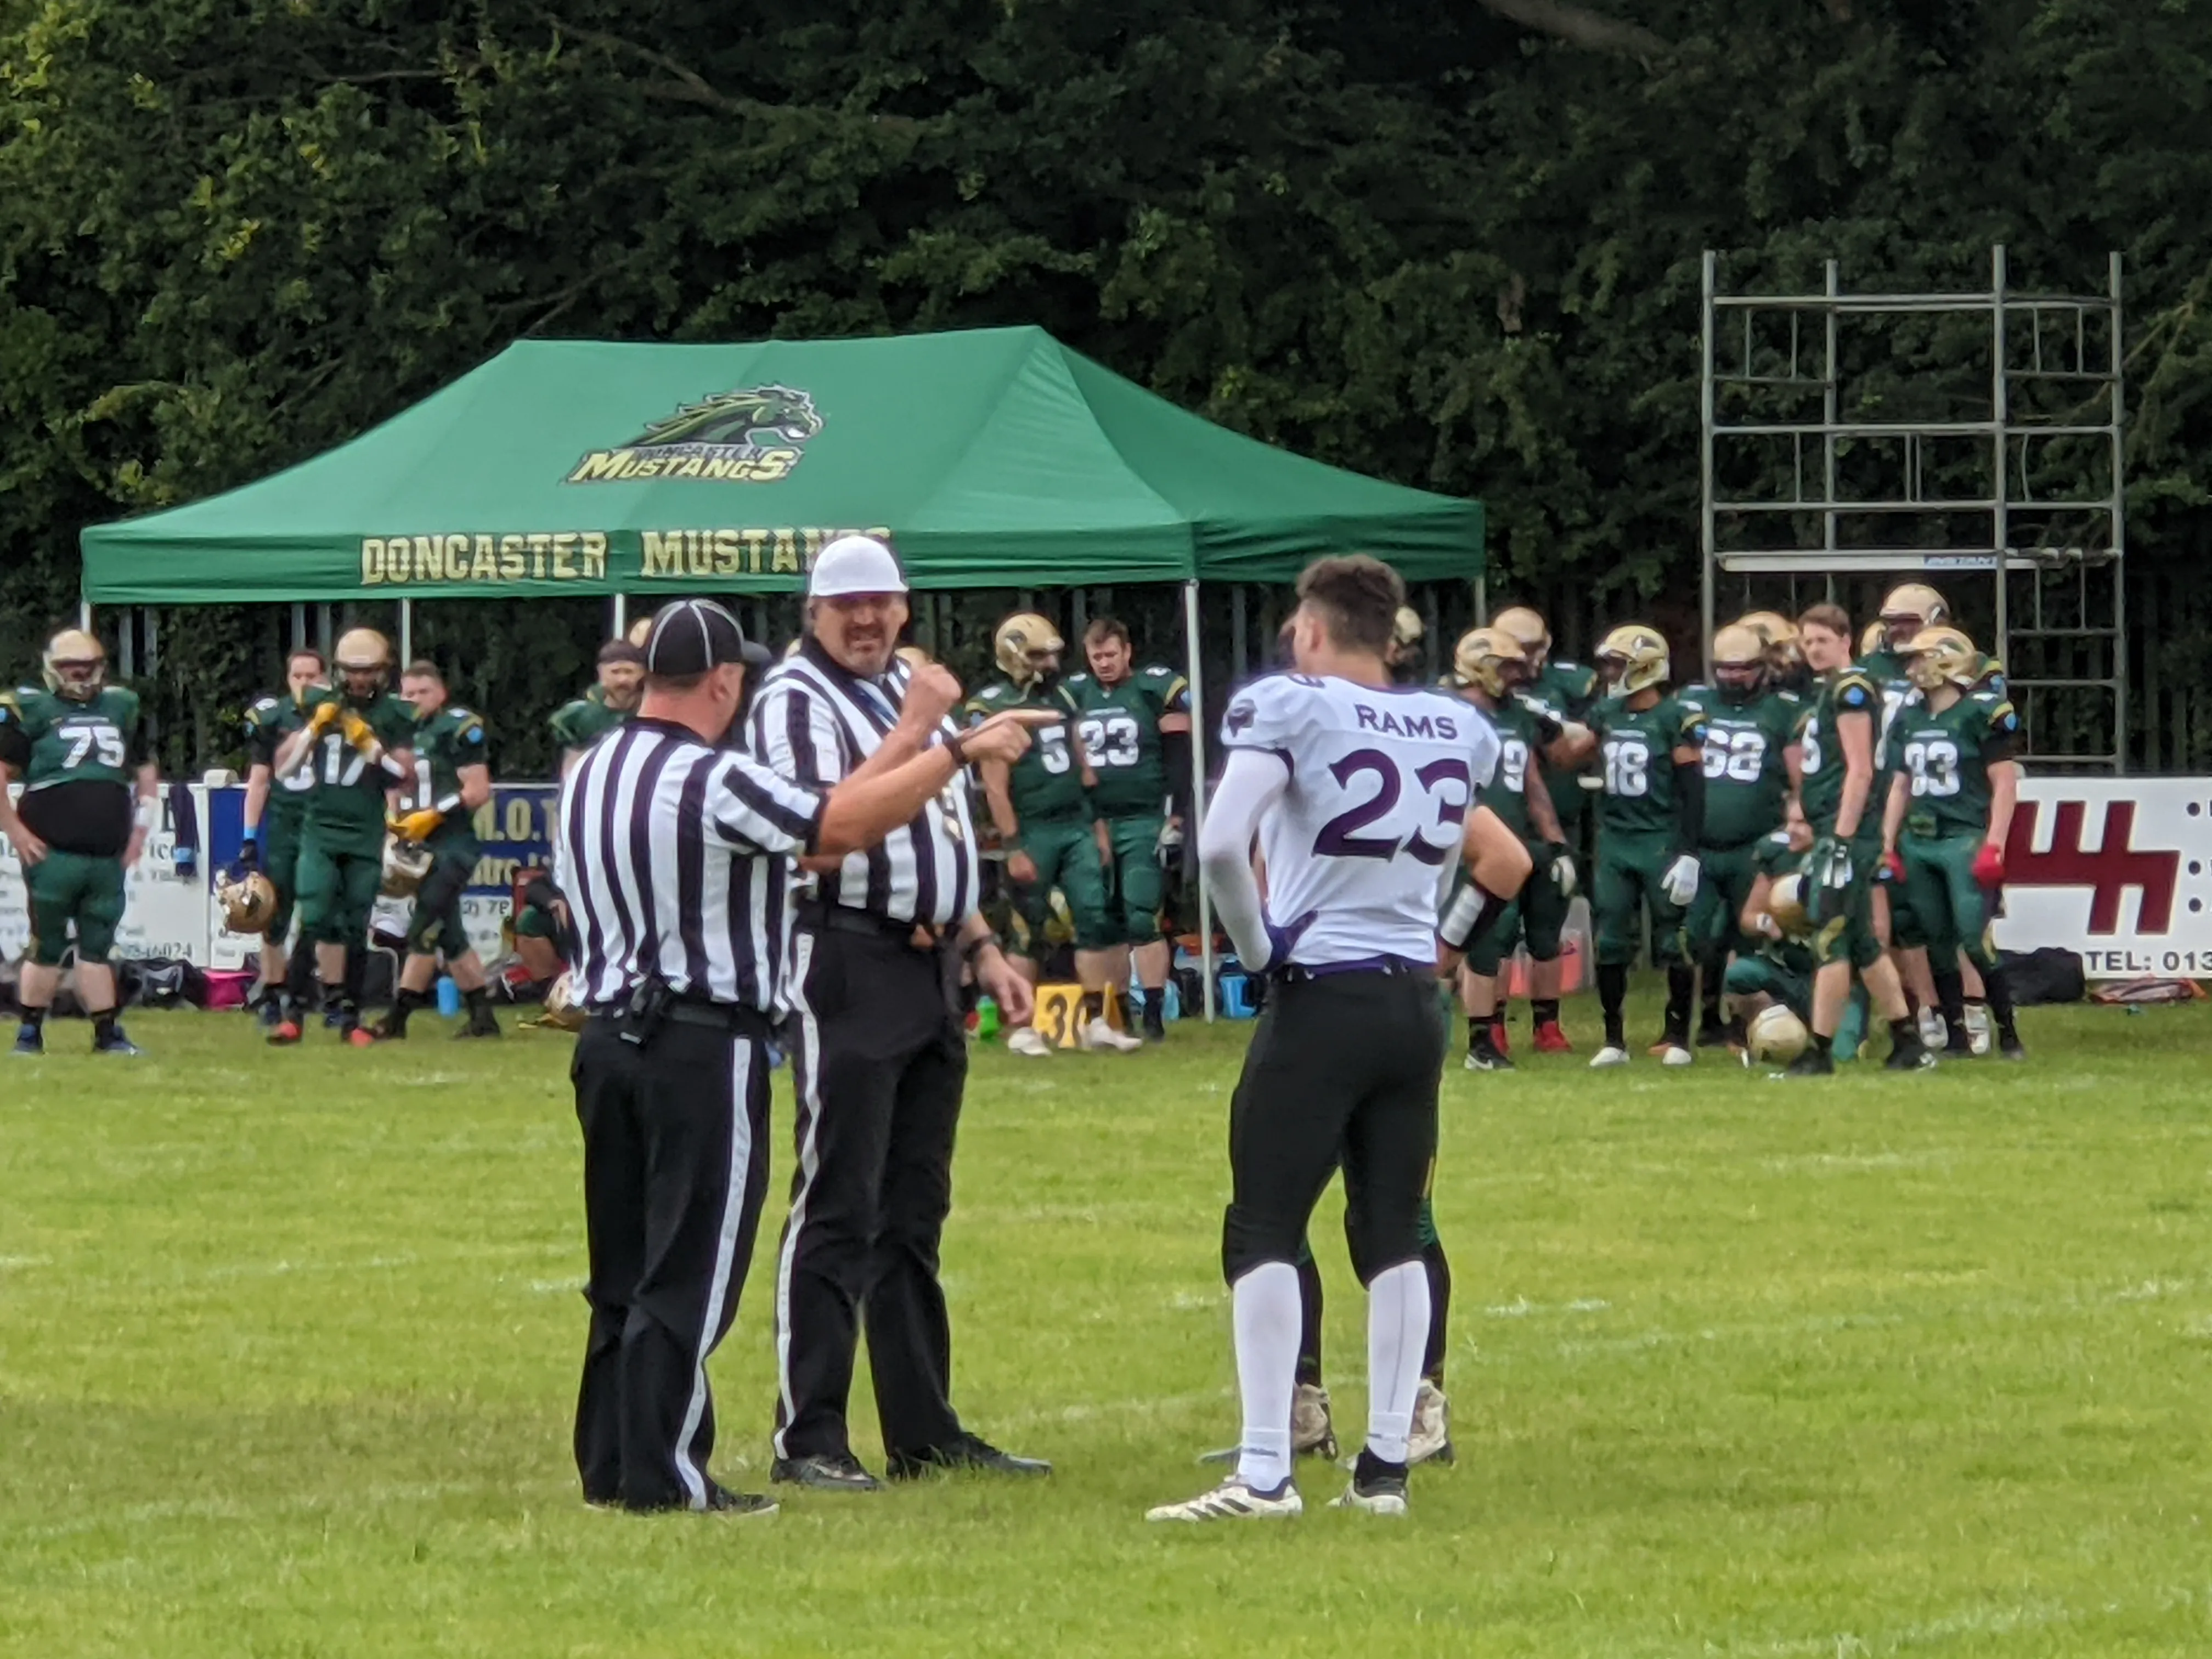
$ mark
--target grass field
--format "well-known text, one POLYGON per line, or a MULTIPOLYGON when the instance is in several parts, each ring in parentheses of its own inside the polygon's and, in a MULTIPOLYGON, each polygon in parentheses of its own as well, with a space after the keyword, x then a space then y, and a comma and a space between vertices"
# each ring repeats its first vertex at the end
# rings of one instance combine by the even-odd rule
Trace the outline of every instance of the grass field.
MULTIPOLYGON (((1592 1077, 1576 1059, 1530 1064, 1510 1079, 1448 1075, 1437 1208, 1456 1277, 1450 1376, 1460 1464, 1416 1474, 1413 1518, 1396 1526, 1321 1510, 1341 1477, 1307 1465, 1308 1516, 1294 1525, 1182 1531, 1146 1526, 1141 1510, 1206 1484, 1193 1455, 1236 1431, 1218 1243, 1226 1103, 1245 1027, 1180 1028, 1164 1052, 1024 1064, 984 1049, 970 1088, 947 1252, 961 1407, 981 1432, 1060 1465, 1044 1488, 954 1480, 859 1499, 801 1496, 764 1522, 587 1512, 575 1497, 566 1436, 584 1325, 577 1148, 561 1037, 453 1045, 428 1019, 404 1048, 265 1052, 240 1018, 149 1015, 132 1022, 147 1060, 94 1064, 79 1024, 56 1028, 52 1058, 0 1067, 0 1653, 56 1656, 1244 1654, 1748 1656, 2212 1653, 2212 1017, 2197 1009, 2125 1014, 2029 1011, 2030 1066, 1966 1064, 1899 1083, 1870 1069, 1796 1089, 1713 1065, 1592 1077)), ((763 1482, 770 1404, 766 1251, 715 1372, 732 1484, 763 1482)), ((1364 1325, 1331 1205, 1315 1234, 1330 1286, 1328 1365, 1342 1431, 1363 1424, 1364 1325)))

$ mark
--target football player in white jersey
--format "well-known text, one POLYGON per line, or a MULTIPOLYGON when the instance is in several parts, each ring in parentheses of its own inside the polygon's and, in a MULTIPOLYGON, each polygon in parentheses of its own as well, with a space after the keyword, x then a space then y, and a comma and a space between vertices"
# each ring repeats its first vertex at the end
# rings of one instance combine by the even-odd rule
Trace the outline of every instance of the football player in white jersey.
POLYGON ((1223 724, 1228 761, 1201 833, 1200 853, 1239 959, 1272 981, 1231 1108, 1231 1201, 1224 1220, 1223 1267, 1231 1289, 1243 1428, 1236 1471, 1212 1492, 1148 1512, 1150 1520, 1188 1522, 1297 1516, 1304 1507, 1291 1474, 1291 1419, 1301 1318, 1297 1259, 1316 1199, 1340 1164, 1346 1186, 1346 1234, 1370 1300, 1369 1435, 1341 1505, 1382 1516, 1405 1513, 1408 1442, 1430 1314, 1419 1219, 1436 1145, 1437 1091, 1449 1030, 1436 983, 1440 957, 1456 966, 1456 949, 1440 951, 1437 915, 1454 863, 1469 860, 1480 906, 1455 907, 1443 941, 1461 946, 1495 893, 1517 891, 1530 860, 1511 837, 1477 837, 1468 824, 1476 786, 1498 763, 1497 735, 1456 699, 1425 689, 1394 687, 1387 663, 1403 583, 1378 560, 1358 556, 1319 560, 1302 575, 1293 635, 1297 672, 1265 678, 1233 696, 1223 724), (1264 902, 1250 861, 1255 835, 1268 872, 1264 902))

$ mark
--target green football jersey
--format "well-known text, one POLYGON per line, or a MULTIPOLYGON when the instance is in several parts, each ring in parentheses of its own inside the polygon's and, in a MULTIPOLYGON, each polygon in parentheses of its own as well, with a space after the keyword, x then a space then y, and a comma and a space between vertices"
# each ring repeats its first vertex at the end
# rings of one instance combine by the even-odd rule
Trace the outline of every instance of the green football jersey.
POLYGON ((1980 837, 1986 832, 1990 800, 1990 765, 2013 758, 2020 733, 2018 714, 2001 690, 1977 688, 1942 711, 1935 712, 1917 691, 1899 713, 1894 729, 1896 758, 1911 791, 1905 826, 1911 834, 1923 838, 1980 837))
POLYGON ((1540 751, 1559 737, 1563 723, 1558 713, 1524 692, 1509 696, 1496 710, 1480 710, 1498 735, 1499 756, 1494 776, 1480 784, 1477 799, 1524 841, 1534 836, 1526 788, 1531 770, 1539 769, 1540 751))
MULTIPOLYGON (((1837 720, 1841 714, 1863 713, 1870 718, 1870 738, 1879 738, 1881 696, 1873 680, 1860 668, 1853 665, 1816 682, 1814 696, 1804 710, 1797 738, 1802 748, 1801 800, 1803 815, 1817 833, 1832 833, 1842 799, 1847 766, 1837 732, 1837 720)), ((1880 823, 1881 805, 1872 793, 1858 828, 1861 833, 1880 823)))
MULTIPOLYGON (((381 832, 386 815, 386 790, 396 781, 382 766, 372 766, 334 724, 313 744, 303 768, 313 775, 306 812, 307 827, 360 836, 381 832)), ((410 749, 415 736, 414 710, 410 704, 389 694, 380 694, 365 704, 357 704, 337 690, 319 686, 308 690, 303 705, 310 720, 318 708, 329 703, 350 710, 366 720, 387 752, 410 749)))
POLYGON ((1730 700, 1720 689, 1697 684, 1681 693, 1682 701, 1702 710, 1706 726, 1702 768, 1705 784, 1703 842, 1713 848, 1740 848, 1780 827, 1790 783, 1785 756, 1803 710, 1794 693, 1770 689, 1742 702, 1730 700))
POLYGON ((604 689, 595 685, 581 696, 562 706, 549 718, 549 726, 563 750, 579 750, 588 746, 606 732, 628 722, 632 714, 610 707, 605 700, 604 689))
POLYGON ((1026 694, 1004 680, 985 688, 965 706, 972 725, 1006 709, 1029 708, 1049 709, 1067 718, 1063 722, 1030 729, 1031 746, 1010 769, 1009 790, 1014 811, 1023 825, 1038 819, 1080 817, 1087 815, 1088 797, 1070 738, 1079 712, 1065 684, 1026 694))
MULTIPOLYGON (((481 718, 465 708, 450 704, 426 719, 417 720, 412 741, 415 761, 416 787, 411 804, 416 807, 431 807, 458 794, 461 787, 458 774, 460 768, 489 764, 488 737, 481 718)), ((448 828, 466 823, 457 812, 448 828)))
POLYGON ((1644 710, 1630 711, 1625 699, 1607 699, 1591 709, 1590 723, 1600 736, 1605 789, 1597 805, 1601 833, 1627 836, 1673 836, 1679 820, 1673 750, 1680 746, 1702 750, 1705 724, 1700 709, 1670 693, 1644 710))
POLYGON ((62 698, 41 687, 27 686, 0 694, 0 755, 24 785, 19 811, 27 827, 58 849, 92 857, 112 857, 123 852, 132 831, 133 774, 146 757, 139 702, 135 693, 118 687, 105 686, 88 702, 62 698))
POLYGON ((1188 683, 1180 673, 1158 665, 1139 670, 1121 683, 1109 688, 1087 672, 1070 677, 1065 685, 1081 716, 1078 729, 1097 782, 1091 795, 1100 817, 1161 817, 1173 784, 1168 775, 1159 722, 1169 714, 1189 714, 1188 683))
POLYGON ((1887 752, 1887 738, 1899 710, 1914 694, 1914 688, 1906 674, 1904 658, 1886 647, 1862 657, 1856 667, 1871 681, 1881 696, 1881 714, 1878 724, 1875 761, 1877 774, 1894 768, 1894 757, 1887 752))
POLYGON ((264 813, 264 821, 276 820, 298 824, 304 816, 307 795, 313 787, 313 778, 306 769, 289 775, 279 775, 275 769, 276 753, 283 742, 304 726, 306 716, 300 702, 289 692, 258 699, 246 709, 244 722, 246 745, 251 763, 270 768, 270 787, 264 813))
MULTIPOLYGON (((1598 681, 1595 670, 1571 661, 1549 659, 1527 688, 1533 697, 1565 720, 1585 721, 1597 700, 1598 681)), ((1583 779, 1596 775, 1598 763, 1595 758, 1575 769, 1556 769, 1547 771, 1547 786, 1559 817, 1571 836, 1572 826, 1579 823, 1590 790, 1584 787, 1583 779)))

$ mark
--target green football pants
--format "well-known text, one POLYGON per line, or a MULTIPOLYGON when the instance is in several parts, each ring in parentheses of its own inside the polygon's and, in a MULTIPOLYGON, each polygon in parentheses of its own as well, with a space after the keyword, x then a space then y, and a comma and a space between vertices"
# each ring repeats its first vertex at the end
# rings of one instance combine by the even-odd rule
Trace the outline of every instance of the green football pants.
POLYGON ((1114 927, 1109 918, 1104 878, 1093 829, 1087 820, 1042 820, 1022 826, 1019 846, 1036 866, 1036 880, 1016 889, 1016 902, 1027 926, 1036 958, 1042 957, 1042 942, 1050 914, 1050 896, 1055 886, 1063 893, 1073 925, 1075 947, 1082 951, 1105 949, 1115 942, 1114 927))
POLYGON ((382 878, 381 837, 373 843, 360 836, 338 836, 309 827, 302 834, 297 866, 297 903, 303 942, 347 945, 364 943, 382 878))
POLYGON ((1701 963, 1718 963, 1732 952, 1748 953, 1756 943, 1743 937, 1740 924, 1742 910, 1756 880, 1753 846, 1699 848, 1700 878, 1698 890, 1690 908, 1688 928, 1693 951, 1701 963))
POLYGON ((435 836, 428 843, 434 854, 434 864, 417 890, 405 936, 409 955, 442 956, 449 963, 471 950, 461 901, 482 851, 473 835, 466 832, 449 836, 435 836))
MULTIPOLYGON (((1531 840, 1525 842, 1532 861, 1532 870, 1518 895, 1498 915, 1491 927, 1468 945, 1466 963, 1470 971, 1481 977, 1495 976, 1519 939, 1525 937, 1532 961, 1550 963, 1559 955, 1560 939, 1570 902, 1549 877, 1549 852, 1545 842, 1531 840)), ((1463 869, 1454 880, 1454 897, 1467 879, 1463 869)))
POLYGON ((1601 966, 1633 966, 1648 913, 1653 964, 1664 969, 1687 960, 1687 911, 1668 901, 1661 884, 1676 854, 1666 840, 1607 836, 1601 829, 1592 893, 1596 941, 1596 963, 1601 966))
POLYGON ((1158 860, 1158 842, 1165 819, 1158 815, 1109 817, 1106 821, 1112 856, 1108 920, 1121 944, 1139 947, 1161 939, 1159 915, 1164 895, 1164 873, 1158 860))
POLYGON ((1905 900, 1927 942, 1934 963, 1949 964, 1961 948, 1978 969, 1986 971, 1996 966, 1996 956, 1990 929, 1992 916, 1991 896, 1974 878, 1972 867, 1982 842, 1978 836, 1924 839, 1908 834, 1900 839, 1899 850, 1905 868, 1905 900))
POLYGON ((50 848, 46 856, 24 872, 30 920, 29 961, 41 967, 59 967, 70 945, 70 923, 75 923, 76 957, 81 963, 94 965, 107 963, 125 904, 125 879, 121 858, 87 855, 50 848))
POLYGON ((276 905, 262 938, 280 947, 289 936, 297 901, 298 863, 303 826, 299 816, 294 814, 285 817, 264 816, 261 827, 259 868, 271 884, 276 896, 276 905))

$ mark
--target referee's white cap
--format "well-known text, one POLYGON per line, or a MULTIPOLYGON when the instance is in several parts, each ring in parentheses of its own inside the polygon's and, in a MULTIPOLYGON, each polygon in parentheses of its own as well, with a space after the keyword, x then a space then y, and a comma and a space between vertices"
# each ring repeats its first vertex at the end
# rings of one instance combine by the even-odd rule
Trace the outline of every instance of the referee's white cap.
POLYGON ((909 589, 893 552, 883 542, 861 534, 838 538, 823 548, 814 562, 808 585, 809 598, 830 598, 868 594, 905 594, 909 589))
POLYGON ((655 613, 643 647, 647 673, 659 678, 683 678, 705 672, 716 665, 737 664, 756 668, 773 660, 764 647, 746 639, 736 617, 725 607, 713 601, 695 599, 672 602, 655 613))

